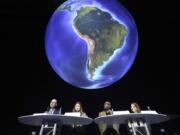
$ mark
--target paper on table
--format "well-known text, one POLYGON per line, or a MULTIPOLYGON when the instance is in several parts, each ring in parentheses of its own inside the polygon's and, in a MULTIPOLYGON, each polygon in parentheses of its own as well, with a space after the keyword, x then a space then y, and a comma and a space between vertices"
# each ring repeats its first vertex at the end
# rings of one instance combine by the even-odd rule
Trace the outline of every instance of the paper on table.
POLYGON ((80 112, 65 112, 65 114, 63 115, 70 116, 75 116, 80 117, 80 112))
POLYGON ((113 115, 118 115, 125 114, 129 114, 131 113, 127 110, 123 111, 113 111, 113 115))
POLYGON ((35 116, 40 115, 48 115, 48 113, 34 113, 33 115, 35 116))
POLYGON ((152 110, 150 111, 141 111, 141 113, 146 114, 158 114, 156 111, 152 110))

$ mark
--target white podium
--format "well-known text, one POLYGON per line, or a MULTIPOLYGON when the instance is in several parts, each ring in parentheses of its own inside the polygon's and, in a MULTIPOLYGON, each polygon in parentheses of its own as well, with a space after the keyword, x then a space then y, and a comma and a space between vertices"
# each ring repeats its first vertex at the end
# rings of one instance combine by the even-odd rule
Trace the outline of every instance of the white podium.
POLYGON ((51 134, 54 135, 56 134, 57 126, 59 126, 59 130, 60 130, 61 125, 70 125, 75 124, 87 125, 91 123, 92 123, 93 120, 90 118, 82 117, 72 116, 68 116, 56 114, 38 114, 34 115, 31 115, 18 117, 19 122, 20 122, 27 125, 37 126, 41 126, 41 131, 40 129, 39 135, 43 135, 44 128, 45 129, 49 129, 51 130, 47 133, 45 134, 47 135, 51 134))
POLYGON ((111 125, 115 123, 120 124, 130 124, 130 125, 132 128, 132 133, 133 135, 137 135, 136 130, 137 132, 136 128, 139 126, 140 128, 140 126, 144 127, 147 135, 150 135, 150 133, 148 125, 152 124, 164 122, 170 119, 171 118, 167 115, 161 114, 156 113, 158 114, 151 113, 153 114, 149 113, 129 113, 127 114, 111 115, 99 117, 94 120, 96 124, 104 124, 111 125), (137 125, 133 123, 138 123, 138 125, 137 125))

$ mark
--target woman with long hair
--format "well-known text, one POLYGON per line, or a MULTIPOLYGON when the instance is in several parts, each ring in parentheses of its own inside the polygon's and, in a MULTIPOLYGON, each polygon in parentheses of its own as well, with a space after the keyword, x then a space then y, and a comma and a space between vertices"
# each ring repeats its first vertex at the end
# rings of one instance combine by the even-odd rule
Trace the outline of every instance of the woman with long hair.
POLYGON ((134 103, 136 102, 132 103, 131 104, 131 109, 132 113, 141 113, 141 109, 139 105, 137 104, 139 103, 134 103))
POLYGON ((72 112, 79 112, 81 117, 87 117, 87 116, 83 109, 81 102, 77 101, 79 102, 76 102, 72 110, 72 112))
MULTIPOLYGON (((133 126, 134 126, 136 130, 134 131, 139 135, 140 134, 147 135, 148 133, 146 131, 144 124, 144 122, 140 120, 132 120, 128 122, 128 126, 129 134, 132 135, 133 133, 132 125, 133 126)), ((139 104, 134 102, 130 104, 131 108, 131 112, 134 113, 141 113, 141 109, 139 105, 137 105, 139 104)), ((147 125, 149 130, 149 133, 151 129, 149 125, 147 125)))
MULTIPOLYGON (((73 124, 70 128, 69 133, 69 135, 85 135, 86 133, 86 131, 85 126, 84 126, 80 124, 76 125, 78 124, 74 125, 73 124)), ((75 103, 73 107, 72 112, 79 112, 80 113, 80 117, 88 117, 86 113, 84 112, 81 102, 80 103, 79 101, 75 103)))

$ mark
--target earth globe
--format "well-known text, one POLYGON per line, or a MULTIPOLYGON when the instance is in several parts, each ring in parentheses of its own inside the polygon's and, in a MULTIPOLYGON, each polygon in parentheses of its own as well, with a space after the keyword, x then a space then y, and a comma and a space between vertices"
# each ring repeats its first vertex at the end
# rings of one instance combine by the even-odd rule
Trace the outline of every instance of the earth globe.
POLYGON ((51 17, 46 29, 45 40, 45 48, 47 57, 50 64, 53 69, 58 75, 61 78, 66 82, 78 88, 89 89, 97 89, 106 87, 111 85, 121 79, 128 71, 132 65, 135 59, 137 53, 138 45, 138 36, 136 24, 127 9, 126 9, 116 0, 68 0, 58 7, 51 17))

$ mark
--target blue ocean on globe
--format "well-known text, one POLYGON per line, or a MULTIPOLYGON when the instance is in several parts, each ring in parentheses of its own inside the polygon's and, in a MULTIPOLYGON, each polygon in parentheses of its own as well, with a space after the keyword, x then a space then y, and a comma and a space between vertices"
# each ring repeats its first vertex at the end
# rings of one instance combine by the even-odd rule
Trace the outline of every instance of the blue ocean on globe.
POLYGON ((58 7, 56 11, 53 14, 47 26, 45 38, 45 44, 46 54, 49 62, 55 72, 66 82, 76 87, 86 89, 97 89, 106 87, 111 85, 121 79, 128 71, 132 65, 135 59, 137 53, 138 45, 138 35, 136 25, 131 15, 118 1, 114 0, 68 0, 58 7))

